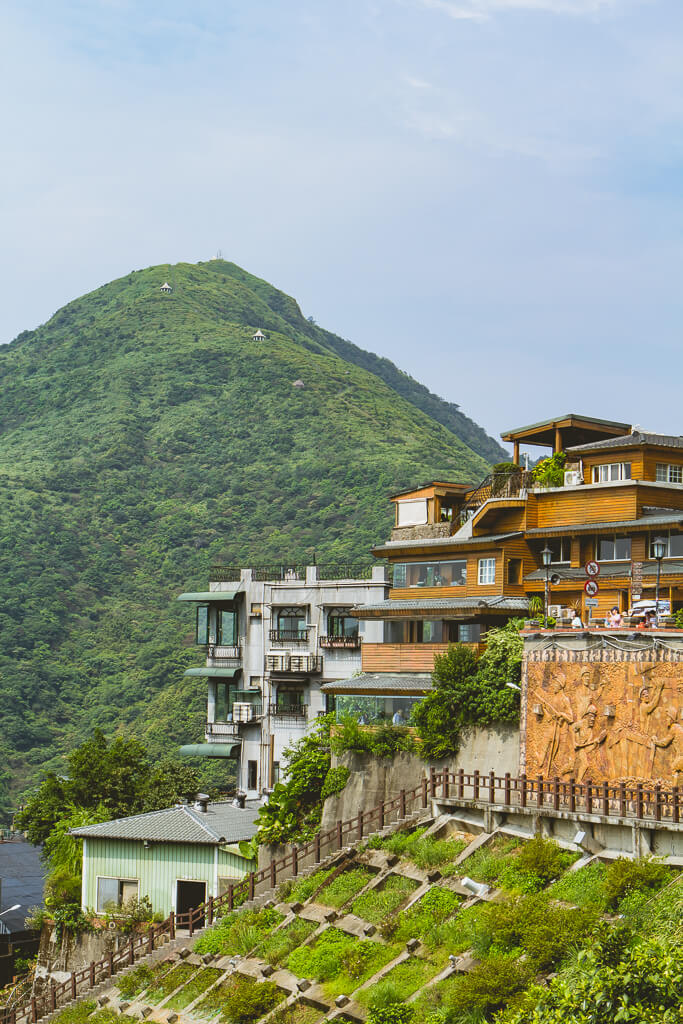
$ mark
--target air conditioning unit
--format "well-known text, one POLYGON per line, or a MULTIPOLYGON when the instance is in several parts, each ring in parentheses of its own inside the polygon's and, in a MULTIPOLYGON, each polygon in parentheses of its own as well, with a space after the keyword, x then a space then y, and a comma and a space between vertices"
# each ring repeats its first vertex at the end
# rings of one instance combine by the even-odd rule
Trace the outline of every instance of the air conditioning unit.
POLYGON ((564 486, 569 487, 577 486, 583 483, 583 477, 580 471, 575 470, 564 471, 564 486))
POLYGON ((562 613, 563 609, 562 606, 554 604, 556 605, 548 605, 548 615, 553 618, 558 619, 562 617, 562 613))
POLYGON ((266 657, 266 667, 269 672, 285 672, 289 671, 291 654, 289 651, 275 651, 269 653, 266 657))
POLYGON ((254 708, 249 702, 235 702, 232 707, 233 722, 248 722, 252 720, 254 716, 254 708))

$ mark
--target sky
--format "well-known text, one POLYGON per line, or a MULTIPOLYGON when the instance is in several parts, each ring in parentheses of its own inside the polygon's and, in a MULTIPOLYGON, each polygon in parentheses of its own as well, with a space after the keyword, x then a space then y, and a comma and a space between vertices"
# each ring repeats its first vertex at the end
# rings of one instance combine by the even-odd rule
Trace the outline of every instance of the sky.
POLYGON ((4 143, 0 172, 1 272, 0 343, 47 320, 62 304, 138 267, 223 256, 291 294, 320 325, 390 359, 497 435, 503 430, 570 411, 637 423, 647 429, 682 434, 683 6, 679 0, 172 0, 5 0, 0 16, 4 143))

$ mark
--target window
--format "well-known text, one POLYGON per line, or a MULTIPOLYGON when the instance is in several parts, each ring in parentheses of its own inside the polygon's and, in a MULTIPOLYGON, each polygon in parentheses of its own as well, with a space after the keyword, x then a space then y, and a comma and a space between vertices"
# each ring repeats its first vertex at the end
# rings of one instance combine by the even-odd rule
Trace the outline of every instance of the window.
POLYGON ((238 642, 237 613, 233 610, 220 609, 217 613, 218 628, 217 629, 217 642, 219 645, 232 646, 236 646, 238 642))
POLYGON ((139 883, 137 879, 125 879, 105 877, 97 877, 97 912, 101 913, 111 908, 121 907, 125 902, 138 895, 139 883))
POLYGON ((427 499, 407 499, 396 503, 397 512, 396 525, 399 527, 405 526, 426 524, 428 520, 427 515, 427 499))
POLYGON ((208 645, 209 641, 209 609, 207 605, 198 605, 196 611, 196 644, 201 645, 208 645))
POLYGON ((495 558, 481 558, 478 563, 478 585, 488 585, 495 584, 495 558))
POLYGON ((607 482, 631 479, 631 463, 614 463, 595 466, 593 470, 593 482, 607 482))
POLYGON ((596 556, 598 561, 618 561, 629 560, 631 557, 631 541, 630 537, 620 537, 615 535, 606 537, 598 537, 596 541, 596 556))
POLYGON ((257 762, 254 760, 248 760, 247 765, 247 788, 254 791, 257 787, 257 762))
POLYGON ((663 534, 650 534, 649 553, 649 557, 654 559, 653 543, 656 538, 662 537, 665 541, 665 553, 664 557, 676 557, 683 558, 683 533, 673 534, 675 533, 663 534))
POLYGON ((508 583, 514 585, 521 584, 522 568, 522 560, 518 558, 511 558, 508 562, 507 571, 508 583))
POLYGON ((678 483, 683 483, 683 465, 669 464, 656 464, 656 480, 661 482, 678 483))
POLYGON ((280 762, 274 761, 272 768, 272 777, 273 785, 277 785, 280 781, 280 762))
POLYGON ((286 639, 300 639, 304 640, 307 638, 306 619, 306 613, 307 609, 304 607, 285 607, 277 610, 276 617, 277 631, 286 639))
POLYGON ((458 631, 458 641, 465 643, 472 643, 479 642, 481 635, 481 625, 478 623, 467 623, 463 624, 459 624, 458 631))
POLYGON ((421 562, 399 563, 395 564, 393 584, 395 588, 419 587, 460 586, 465 585, 467 564, 465 559, 459 560, 436 562, 421 562))
POLYGON ((334 637, 358 637, 359 623, 357 619, 351 616, 348 609, 330 609, 328 613, 328 635, 334 637))
POLYGON ((551 552, 551 564, 566 563, 570 562, 570 538, 553 538, 547 539, 544 543, 544 547, 547 546, 551 552))

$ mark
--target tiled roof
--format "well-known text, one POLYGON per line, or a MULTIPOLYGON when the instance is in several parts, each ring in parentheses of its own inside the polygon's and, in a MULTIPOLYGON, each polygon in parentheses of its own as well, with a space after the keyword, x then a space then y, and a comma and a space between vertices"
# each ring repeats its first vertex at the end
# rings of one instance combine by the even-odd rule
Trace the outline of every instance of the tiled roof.
POLYGON ((397 694, 418 696, 432 690, 431 675, 378 673, 364 673, 347 679, 324 683, 321 688, 323 692, 330 693, 397 694))
POLYGON ((86 838, 98 838, 215 845, 219 843, 233 843, 252 838, 255 834, 259 803, 251 801, 243 808, 234 807, 231 801, 209 802, 206 814, 189 805, 182 805, 102 823, 84 826, 71 830, 70 835, 86 838))
POLYGON ((390 600, 356 607, 352 609, 352 614, 358 617, 363 617, 363 613, 398 613, 411 611, 424 612, 463 611, 473 610, 478 611, 488 609, 499 611, 527 611, 527 599, 523 597, 506 597, 502 596, 492 597, 437 598, 421 599, 417 595, 415 599, 407 600, 390 600))
POLYGON ((666 435, 637 431, 632 433, 591 443, 566 448, 567 452, 577 453, 598 450, 630 447, 638 445, 649 445, 665 447, 683 448, 683 436, 666 435))
POLYGON ((674 525, 683 521, 683 510, 659 515, 647 515, 635 520, 613 521, 594 523, 571 524, 562 526, 530 529, 526 530, 526 536, 530 538, 565 534, 577 532, 601 532, 607 530, 620 530, 632 528, 647 528, 651 526, 657 526, 674 525))
POLYGON ((517 531, 500 534, 468 537, 464 539, 458 539, 454 536, 444 538, 391 541, 373 548, 373 552, 390 552, 399 549, 414 547, 460 547, 464 548, 477 544, 493 544, 508 539, 521 536, 521 531, 517 531))

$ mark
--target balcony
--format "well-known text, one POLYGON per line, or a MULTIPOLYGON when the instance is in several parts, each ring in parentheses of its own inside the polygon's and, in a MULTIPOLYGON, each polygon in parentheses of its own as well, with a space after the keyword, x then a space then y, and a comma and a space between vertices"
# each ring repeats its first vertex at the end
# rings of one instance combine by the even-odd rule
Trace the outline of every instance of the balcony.
POLYGON ((217 668, 220 667, 236 667, 241 663, 242 657, 242 645, 227 645, 209 644, 207 650, 207 667, 217 668))
POLYGON ((275 643, 307 643, 309 633, 308 629, 291 630, 281 629, 271 629, 269 632, 269 641, 275 643))
POLYGON ((230 722, 207 722, 205 726, 205 736, 208 741, 221 741, 225 739, 234 740, 239 738, 239 731, 235 724, 230 722))
POLYGON ((322 669, 322 657, 311 654, 291 654, 287 652, 266 655, 266 670, 272 673, 320 673, 322 669))
MULTIPOLYGON (((396 644, 388 643, 363 643, 361 662, 363 672, 432 672, 435 655, 445 653, 451 644, 445 643, 396 644)), ((484 644, 471 643, 463 645, 471 648, 476 655, 480 653, 486 648, 484 644)))
POLYGON ((281 721, 302 724, 308 719, 308 706, 301 704, 283 705, 285 704, 271 704, 269 708, 271 716, 281 721))
POLYGON ((319 640, 319 646, 324 649, 336 650, 339 649, 359 649, 361 646, 361 640, 360 636, 321 636, 319 640))

